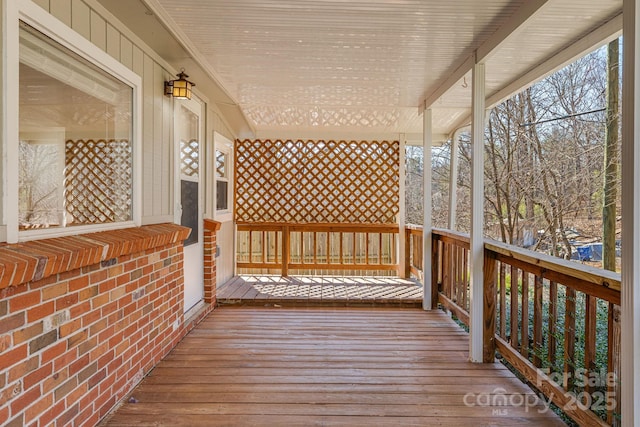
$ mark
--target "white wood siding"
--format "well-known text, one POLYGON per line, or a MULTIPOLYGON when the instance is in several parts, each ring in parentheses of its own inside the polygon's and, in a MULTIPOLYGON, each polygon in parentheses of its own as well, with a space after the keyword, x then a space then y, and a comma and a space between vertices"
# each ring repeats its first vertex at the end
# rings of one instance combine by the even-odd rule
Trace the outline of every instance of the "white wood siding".
MULTIPOLYGON (((173 101, 163 95, 163 82, 173 77, 173 71, 164 59, 160 57, 140 40, 120 22, 116 20, 94 0, 34 0, 37 4, 143 78, 143 122, 142 161, 143 167, 142 220, 143 224, 173 221, 173 140, 173 101)), ((210 109, 208 113, 207 128, 205 133, 206 139, 210 138, 214 130, 233 140, 234 136, 216 110, 210 109)))
POLYGON ((216 261, 216 270, 217 278, 216 282, 218 286, 222 285, 233 277, 233 267, 235 259, 234 246, 234 230, 235 226, 232 220, 227 222, 223 222, 221 228, 216 237, 218 246, 220 247, 220 254, 216 261))

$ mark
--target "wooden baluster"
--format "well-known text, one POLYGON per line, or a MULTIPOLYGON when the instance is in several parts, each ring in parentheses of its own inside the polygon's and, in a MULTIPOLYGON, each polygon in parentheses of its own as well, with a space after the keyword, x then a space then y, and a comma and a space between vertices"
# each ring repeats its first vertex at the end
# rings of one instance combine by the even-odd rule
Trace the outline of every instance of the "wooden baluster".
POLYGON ((565 382, 564 386, 566 390, 570 390, 572 387, 574 382, 575 364, 575 325, 576 321, 575 317, 576 311, 576 290, 567 287, 566 291, 565 310, 564 354, 565 360, 564 366, 565 382))
POLYGON ((343 247, 344 233, 340 232, 339 233, 339 264, 343 265, 344 264, 343 247))
POLYGON ((510 340, 511 346, 517 350, 520 348, 519 340, 518 319, 518 293, 519 295, 518 286, 518 269, 511 265, 510 270, 511 275, 510 278, 510 297, 511 301, 510 308, 510 340))
POLYGON ((495 337, 496 315, 496 259, 489 253, 485 250, 484 263, 484 303, 483 314, 484 318, 483 325, 483 363, 493 363, 495 360, 495 337))
POLYGON ((543 321, 542 317, 543 295, 543 277, 535 275, 534 292, 534 305, 533 328, 533 362, 536 367, 541 367, 542 365, 540 355, 542 351, 542 329, 543 321))
POLYGON ((443 243, 443 261, 442 259, 443 269, 442 273, 443 293, 447 298, 451 299, 450 269, 450 245, 444 242, 443 243))
POLYGON ((369 233, 367 232, 368 233, 364 233, 365 251, 365 264, 369 265, 369 255, 370 251, 369 242, 369 233))
POLYGON ((450 274, 451 282, 451 298, 454 303, 458 304, 458 285, 459 287, 458 278, 458 246, 453 244, 452 243, 450 252, 451 258, 451 276, 450 274))
POLYGON ((249 261, 250 263, 253 262, 253 241, 252 232, 250 229, 249 234, 249 261))
POLYGON ((378 252, 378 264, 381 265, 383 264, 383 259, 382 255, 383 249, 383 233, 379 233, 378 252))
POLYGON ((313 241, 313 264, 317 264, 317 254, 318 250, 317 239, 317 232, 314 231, 312 235, 313 241))
POLYGON ((549 320, 548 318, 549 331, 548 344, 549 362, 551 366, 555 366, 556 360, 557 343, 556 332, 558 315, 557 296, 557 286, 556 282, 551 281, 549 287, 549 320))
POLYGON ((463 294, 462 283, 462 249, 464 249, 459 246, 455 246, 455 261, 454 263, 455 267, 455 271, 454 275, 455 279, 455 285, 456 293, 455 297, 457 302, 460 307, 464 308, 463 294))
MULTIPOLYGON (((278 233, 276 230, 275 235, 275 241, 276 249, 274 255, 275 259, 276 267, 279 265, 278 260, 278 253, 280 249, 280 248, 278 245, 278 233)), ((280 232, 280 239, 282 239, 282 235, 280 232)), ((282 268, 282 266, 279 267, 282 268)))
POLYGON ((353 235, 352 250, 352 256, 354 266, 357 262, 356 257, 356 234, 354 231, 353 235))
POLYGON ((612 406, 607 413, 607 422, 611 425, 616 427, 621 425, 619 415, 621 406, 620 397, 620 378, 621 360, 620 356, 621 348, 621 341, 620 306, 609 303, 608 318, 608 348, 607 369, 608 373, 607 378, 607 402, 613 402, 612 406))
POLYGON ((288 226, 283 226, 282 233, 282 276, 287 277, 288 275, 289 265, 291 261, 290 258, 290 232, 288 226))
MULTIPOLYGON (((585 300, 585 344, 584 361, 586 370, 585 375, 585 392, 591 394, 596 390, 590 384, 589 378, 596 373, 596 366, 595 362, 596 356, 596 342, 597 298, 587 294, 585 300)), ((585 397, 586 401, 584 403, 588 404, 590 400, 585 397)))
POLYGON ((261 250, 262 248, 262 258, 261 262, 264 263, 268 262, 267 261, 267 257, 266 253, 267 247, 266 249, 267 239, 267 233, 266 231, 262 231, 261 235, 262 241, 261 250))
POLYGON ((521 331, 522 337, 520 350, 522 355, 526 358, 528 358, 529 352, 529 307, 528 303, 529 299, 529 273, 523 270, 522 273, 522 290, 521 331))
POLYGON ((469 311, 469 272, 468 265, 469 251, 463 248, 463 252, 462 275, 463 273, 462 282, 463 287, 462 300, 462 306, 465 310, 469 311))
MULTIPOLYGON (((432 309, 436 309, 438 305, 439 285, 438 278, 441 270, 440 257, 440 251, 439 249, 441 246, 439 241, 433 238, 432 243, 432 260, 431 283, 432 309)), ((430 272, 423 271, 425 279, 430 272)))
POLYGON ((411 277, 411 265, 412 265, 411 261, 412 249, 413 251, 413 259, 415 264, 415 249, 416 251, 415 245, 411 246, 411 230, 407 228, 405 231, 405 240, 404 257, 405 261, 404 270, 404 277, 409 278, 411 277))
POLYGON ((506 268, 505 264, 501 262, 499 269, 499 275, 500 297, 500 319, 499 334, 504 340, 506 337, 506 268))

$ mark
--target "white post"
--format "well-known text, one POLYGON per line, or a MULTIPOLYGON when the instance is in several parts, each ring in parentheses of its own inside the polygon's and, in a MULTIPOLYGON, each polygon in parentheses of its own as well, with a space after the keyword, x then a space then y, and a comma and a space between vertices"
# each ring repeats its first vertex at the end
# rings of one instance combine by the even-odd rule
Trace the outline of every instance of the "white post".
POLYGON ((622 154, 621 158, 622 182, 622 261, 621 304, 621 408, 622 426, 635 426, 640 424, 640 407, 636 400, 640 394, 640 187, 640 95, 640 32, 638 26, 640 22, 640 0, 623 0, 623 45, 622 154))
POLYGON ((459 142, 460 130, 456 130, 453 134, 450 150, 450 166, 449 189, 449 205, 448 226, 450 230, 456 230, 456 219, 457 211, 456 213, 457 201, 457 181, 459 166, 458 148, 459 142))
POLYGON ((405 267, 406 263, 405 254, 405 246, 407 243, 405 237, 405 228, 406 222, 405 218, 406 212, 405 188, 406 178, 406 152, 405 148, 406 142, 405 134, 400 134, 399 138, 399 206, 398 223, 399 227, 398 242, 398 251, 397 258, 399 263, 398 276, 405 279, 405 267))
POLYGON ((484 253, 483 227, 484 213, 483 209, 484 197, 484 141, 485 119, 485 69, 484 64, 474 64, 472 75, 472 131, 471 140, 472 144, 471 177, 471 218, 470 253, 470 361, 479 363, 483 361, 483 275, 484 253))
POLYGON ((18 224, 19 214, 18 201, 19 187, 18 183, 19 169, 19 118, 18 114, 19 98, 19 87, 16 83, 19 79, 19 2, 4 0, 2 4, 2 32, 3 36, 2 45, 3 62, 2 66, 3 72, 2 90, 3 102, 2 111, 3 115, 2 120, 3 134, 2 157, 3 204, 2 209, 3 223, 6 227, 6 243, 18 243, 18 224))
POLYGON ((432 180, 432 109, 425 109, 423 117, 423 261, 423 310, 431 310, 432 306, 432 276, 431 272, 432 268, 431 262, 432 252, 432 198, 431 194, 432 180))

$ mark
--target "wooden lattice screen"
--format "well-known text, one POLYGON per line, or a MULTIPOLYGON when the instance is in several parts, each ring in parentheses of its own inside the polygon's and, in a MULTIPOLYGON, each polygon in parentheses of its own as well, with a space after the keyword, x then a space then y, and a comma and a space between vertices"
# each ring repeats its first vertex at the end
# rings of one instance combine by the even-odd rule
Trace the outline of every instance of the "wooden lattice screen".
POLYGON ((132 198, 132 149, 128 140, 103 139, 95 140, 67 140, 65 146, 65 194, 66 210, 70 217, 67 224, 89 224, 125 221, 131 219, 132 198))
POLYGON ((399 210, 399 142, 373 142, 265 140, 237 140, 235 162, 235 209, 237 221, 250 223, 279 222, 304 224, 309 223, 354 223, 387 224, 396 223, 399 210))

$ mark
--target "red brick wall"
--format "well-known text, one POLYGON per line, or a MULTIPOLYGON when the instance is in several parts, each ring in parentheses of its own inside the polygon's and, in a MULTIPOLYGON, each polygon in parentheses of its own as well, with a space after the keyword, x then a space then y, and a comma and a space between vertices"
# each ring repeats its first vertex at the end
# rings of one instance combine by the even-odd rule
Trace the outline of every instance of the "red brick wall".
POLYGON ((80 236, 44 240, 17 245, 5 245, 0 250, 0 425, 48 425, 57 419, 57 425, 94 425, 147 374, 152 367, 173 348, 195 322, 185 325, 183 313, 183 242, 189 230, 170 223, 80 236))
POLYGON ((220 229, 222 224, 216 221, 205 219, 204 222, 204 298, 205 302, 212 305, 216 305, 216 282, 217 278, 216 273, 216 253, 217 243, 216 234, 220 229))

